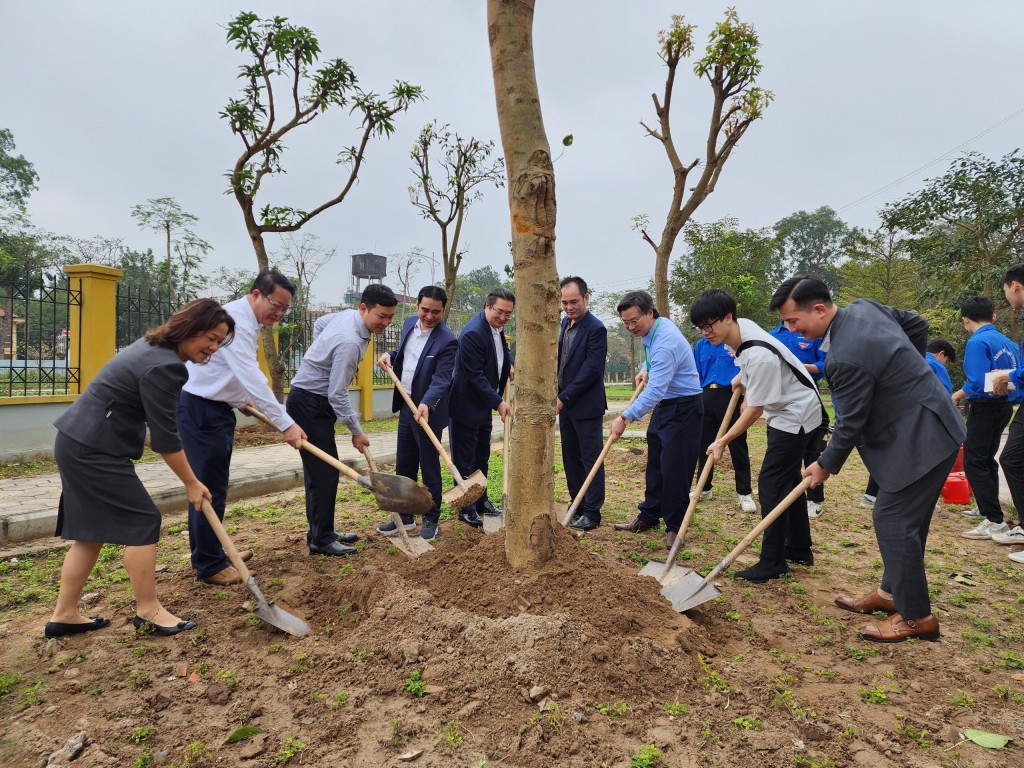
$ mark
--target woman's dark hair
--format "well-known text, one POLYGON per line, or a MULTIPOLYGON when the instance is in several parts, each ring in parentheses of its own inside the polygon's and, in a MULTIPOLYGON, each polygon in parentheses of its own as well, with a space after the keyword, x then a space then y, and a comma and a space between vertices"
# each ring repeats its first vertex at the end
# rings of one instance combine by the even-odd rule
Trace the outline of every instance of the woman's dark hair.
POLYGON ((152 345, 167 348, 176 348, 179 343, 212 329, 223 323, 227 325, 228 331, 220 346, 225 346, 233 340, 235 321, 220 303, 211 298, 199 298, 190 302, 171 315, 166 323, 152 328, 147 331, 144 338, 152 345))

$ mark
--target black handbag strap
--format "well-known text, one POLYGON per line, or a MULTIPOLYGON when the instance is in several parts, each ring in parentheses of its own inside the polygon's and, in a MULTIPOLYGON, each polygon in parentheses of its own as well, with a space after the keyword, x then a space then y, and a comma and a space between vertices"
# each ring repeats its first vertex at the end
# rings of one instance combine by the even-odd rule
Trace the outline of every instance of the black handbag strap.
POLYGON ((822 413, 822 426, 828 426, 830 422, 828 415, 820 398, 820 394, 816 385, 809 380, 809 376, 805 377, 799 373, 798 369, 789 362, 775 346, 767 342, 760 340, 749 340, 741 343, 736 350, 737 356, 746 349, 753 347, 760 347, 768 349, 776 355, 788 367, 799 382, 804 385, 813 390, 819 398, 819 403, 822 413))

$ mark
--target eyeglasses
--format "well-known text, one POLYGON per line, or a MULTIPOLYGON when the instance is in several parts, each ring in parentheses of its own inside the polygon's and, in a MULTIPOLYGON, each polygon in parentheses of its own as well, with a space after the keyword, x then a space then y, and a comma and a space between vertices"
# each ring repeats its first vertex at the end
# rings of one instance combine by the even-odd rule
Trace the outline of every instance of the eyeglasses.
POLYGON ((639 315, 636 317, 628 320, 622 319, 623 325, 628 329, 632 329, 637 327, 642 319, 643 319, 643 315, 639 315))
POLYGON ((717 322, 720 322, 722 318, 718 318, 709 322, 705 324, 693 325, 693 329, 701 333, 710 333, 717 322))
POLYGON ((282 316, 286 316, 290 312, 290 307, 281 304, 271 299, 263 293, 261 297, 267 301, 272 306, 274 310, 282 316))
POLYGON ((514 310, 506 311, 500 310, 492 306, 490 308, 491 312, 501 318, 505 318, 507 319, 512 317, 514 310))

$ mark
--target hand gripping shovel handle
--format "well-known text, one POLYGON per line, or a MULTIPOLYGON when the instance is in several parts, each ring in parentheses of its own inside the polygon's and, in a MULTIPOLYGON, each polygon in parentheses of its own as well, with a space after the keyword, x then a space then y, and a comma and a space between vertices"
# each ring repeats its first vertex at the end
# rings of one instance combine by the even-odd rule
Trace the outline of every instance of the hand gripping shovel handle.
MULTIPOLYGON (((416 419, 423 429, 448 467, 457 485, 462 486, 466 483, 456 468, 449 455, 430 427, 427 419, 416 419)), ((402 384, 392 367, 388 365, 386 369, 395 384, 397 390, 406 402, 412 413, 416 413, 417 407, 402 384)))
MULTIPOLYGON (((704 487, 716 463, 713 459, 709 456, 700 475, 696 486, 693 491, 681 525, 667 559, 665 569, 661 578, 664 579, 675 565, 676 558, 684 542, 685 535, 704 487)), ((734 388, 725 414, 716 436, 716 441, 722 438, 728 429, 739 400, 740 392, 739 388, 734 388)))
POLYGON ((227 533, 223 525, 209 501, 204 499, 202 505, 202 511, 207 521, 215 533, 231 564, 239 573, 244 584, 250 580, 250 572, 240 556, 233 542, 227 533))
MULTIPOLYGON (((583 499, 593 480, 603 464, 610 449, 616 440, 611 434, 576 496, 567 509, 562 521, 563 527, 568 527, 573 517, 576 510, 583 499)), ((644 383, 637 387, 637 388, 627 404, 626 409, 635 401, 644 387, 644 383)))
POLYGON ((806 477, 766 516, 749 532, 719 564, 715 566, 704 579, 702 586, 712 580, 733 563, 736 558, 749 547, 752 542, 759 536, 809 488, 812 478, 806 477))
MULTIPOLYGON (((355 470, 306 440, 304 438, 301 444, 303 449, 319 458, 336 469, 350 479, 366 488, 371 488, 371 482, 355 470)), ((253 407, 250 406, 241 410, 257 419, 270 427, 277 428, 269 418, 253 407)))

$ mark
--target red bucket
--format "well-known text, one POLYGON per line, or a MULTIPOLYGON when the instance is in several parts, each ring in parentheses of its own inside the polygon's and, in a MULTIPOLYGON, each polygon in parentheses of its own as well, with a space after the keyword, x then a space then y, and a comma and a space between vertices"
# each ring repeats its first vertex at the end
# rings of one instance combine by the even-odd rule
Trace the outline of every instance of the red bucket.
POLYGON ((944 502, 948 504, 961 505, 966 505, 970 504, 971 498, 971 489, 964 472, 952 472, 948 476, 946 481, 942 489, 942 497, 944 502))

